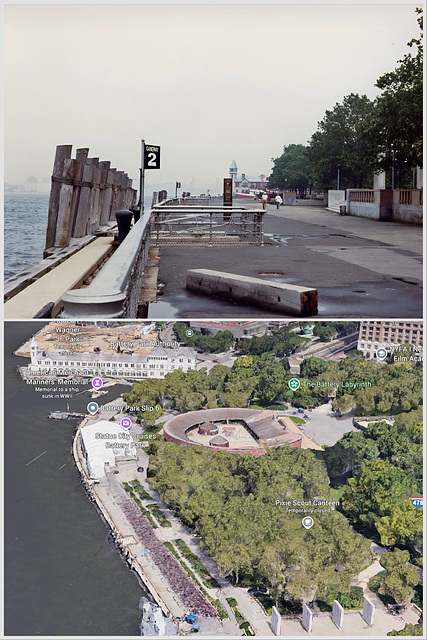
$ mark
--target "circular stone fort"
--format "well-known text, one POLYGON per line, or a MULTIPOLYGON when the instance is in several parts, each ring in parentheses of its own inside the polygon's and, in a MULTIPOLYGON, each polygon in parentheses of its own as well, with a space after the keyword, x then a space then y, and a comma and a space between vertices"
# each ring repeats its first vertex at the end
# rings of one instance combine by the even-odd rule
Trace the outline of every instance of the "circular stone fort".
POLYGON ((288 446, 301 448, 302 440, 301 434, 290 418, 283 416, 278 417, 273 411, 238 408, 219 408, 215 409, 194 411, 171 418, 164 426, 163 431, 165 440, 186 446, 202 446, 206 449, 239 454, 250 454, 256 457, 263 455, 270 448, 275 447, 288 446))

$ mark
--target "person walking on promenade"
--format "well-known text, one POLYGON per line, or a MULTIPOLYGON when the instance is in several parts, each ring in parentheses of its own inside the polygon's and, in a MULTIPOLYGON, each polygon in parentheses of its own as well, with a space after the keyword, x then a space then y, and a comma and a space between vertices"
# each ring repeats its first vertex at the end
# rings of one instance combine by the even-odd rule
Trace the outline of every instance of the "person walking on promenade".
POLYGON ((275 198, 276 206, 277 210, 279 210, 281 205, 283 201, 280 195, 278 193, 275 198))
POLYGON ((268 197, 267 193, 263 193, 262 198, 261 197, 263 209, 266 210, 267 200, 268 202, 268 197))

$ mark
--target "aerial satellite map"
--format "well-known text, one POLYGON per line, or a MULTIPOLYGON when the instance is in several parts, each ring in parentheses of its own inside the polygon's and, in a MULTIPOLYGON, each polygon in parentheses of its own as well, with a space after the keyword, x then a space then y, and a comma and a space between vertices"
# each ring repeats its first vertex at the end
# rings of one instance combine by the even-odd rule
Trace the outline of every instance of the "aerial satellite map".
POLYGON ((199 322, 81 321, 8 322, 5 332, 6 423, 14 426, 5 433, 6 471, 5 537, 6 631, 12 635, 184 635, 225 636, 317 635, 378 636, 420 623, 422 600, 422 322, 203 321, 199 322))

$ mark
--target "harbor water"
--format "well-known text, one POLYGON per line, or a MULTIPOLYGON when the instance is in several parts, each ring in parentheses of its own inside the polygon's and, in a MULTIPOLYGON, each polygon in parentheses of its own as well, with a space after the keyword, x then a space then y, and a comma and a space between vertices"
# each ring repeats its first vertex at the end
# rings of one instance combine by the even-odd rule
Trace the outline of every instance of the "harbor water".
MULTIPOLYGON (((37 263, 42 260, 45 243, 48 214, 49 193, 5 192, 4 197, 4 278, 6 279, 37 263)), ((146 209, 151 209, 152 195, 148 194, 144 199, 146 209)))
MULTIPOLYGON (((49 420, 48 416, 52 411, 69 409, 80 413, 84 412, 90 397, 88 393, 77 394, 71 399, 42 399, 42 393, 20 379, 17 368, 28 363, 27 359, 14 356, 13 352, 37 330, 31 322, 5 322, 5 504, 4 508, 5 590, 5 635, 16 636, 68 635, 91 636, 138 636, 140 617, 138 606, 140 597, 146 594, 110 540, 109 529, 96 508, 89 500, 82 486, 71 452, 73 435, 77 424, 76 420, 49 420)), ((130 388, 116 384, 102 400, 107 403, 130 388)))

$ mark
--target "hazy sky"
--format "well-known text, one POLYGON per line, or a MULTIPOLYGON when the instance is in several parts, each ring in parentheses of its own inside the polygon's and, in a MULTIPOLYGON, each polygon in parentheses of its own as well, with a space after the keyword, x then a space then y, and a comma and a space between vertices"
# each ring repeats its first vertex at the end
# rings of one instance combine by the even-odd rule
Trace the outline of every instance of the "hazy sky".
POLYGON ((73 156, 77 147, 90 147, 90 153, 137 178, 140 164, 140 139, 162 146, 161 170, 147 172, 147 184, 181 180, 185 190, 192 178, 209 183, 226 176, 233 157, 241 174, 271 173, 271 158, 280 155, 285 144, 307 143, 325 112, 351 92, 376 96, 374 83, 380 74, 395 68, 397 60, 408 52, 407 41, 419 34, 413 4, 300 4, 277 5, 186 4, 28 5, 5 5, 5 182, 22 183, 28 175, 50 176, 56 144, 73 144, 73 156))

